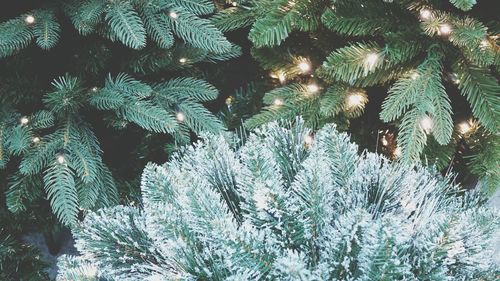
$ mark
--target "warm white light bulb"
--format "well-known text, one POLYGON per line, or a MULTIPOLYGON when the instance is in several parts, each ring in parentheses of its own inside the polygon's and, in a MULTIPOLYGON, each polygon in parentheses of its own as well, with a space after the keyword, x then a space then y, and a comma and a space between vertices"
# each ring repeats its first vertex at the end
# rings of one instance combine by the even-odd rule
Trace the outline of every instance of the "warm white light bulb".
POLYGON ((427 20, 431 19, 432 15, 432 12, 428 9, 422 9, 420 12, 420 19, 423 20, 427 20))
POLYGON ((376 53, 371 53, 367 55, 364 61, 365 67, 366 69, 371 70, 374 68, 377 63, 379 59, 379 55, 376 53))
POLYGON ((185 119, 185 115, 181 112, 179 112, 176 114, 176 118, 179 122, 183 122, 185 119))
POLYGON ((350 107, 357 107, 361 105, 362 105, 364 98, 361 94, 352 94, 348 96, 347 101, 347 106, 350 107))
POLYGON ((174 19, 178 18, 178 17, 177 13, 173 12, 171 12, 170 11, 169 16, 174 19))
POLYGON ((36 144, 37 143, 39 143, 41 139, 38 137, 33 137, 32 142, 36 144))
POLYGON ((234 7, 238 6, 238 3, 237 2, 233 2, 230 4, 234 7))
POLYGON ((311 145, 312 144, 314 140, 313 136, 308 134, 308 136, 307 134, 304 138, 304 142, 308 145, 311 145))
POLYGON ((441 24, 439 27, 439 35, 445 36, 449 35, 452 31, 452 29, 450 25, 445 23, 446 24, 441 24))
POLYGON ((33 24, 35 21, 35 17, 31 15, 29 15, 25 17, 25 22, 28 24, 33 24))
POLYGON ((25 125, 29 123, 29 119, 27 117, 23 117, 20 119, 20 123, 23 125, 25 125))
POLYGON ((381 139, 381 142, 383 146, 387 146, 388 144, 388 142, 385 136, 384 135, 381 139))
POLYGON ((284 104, 283 100, 276 98, 278 99, 274 99, 273 104, 276 106, 280 106, 284 104))
POLYGON ((458 85, 460 83, 460 79, 459 79, 457 74, 456 73, 452 73, 454 74, 451 74, 451 79, 453 83, 458 85))
POLYGON ((397 158, 401 156, 402 155, 402 151, 401 147, 396 147, 393 153, 394 157, 397 158))
POLYGON ((458 126, 459 132, 464 135, 465 134, 469 133, 472 129, 472 128, 471 124, 467 121, 465 121, 458 124, 458 126))
POLYGON ((65 163, 65 159, 64 155, 58 155, 56 158, 56 159, 59 164, 63 164, 65 163))
POLYGON ((98 87, 93 87, 92 86, 91 91, 95 93, 96 92, 98 91, 98 87))
POLYGON ((305 61, 298 63, 298 67, 301 71, 301 72, 305 73, 310 71, 311 70, 311 66, 309 62, 305 61))
POLYGON ((420 126, 424 132, 428 134, 429 133, 432 131, 433 123, 432 119, 428 116, 426 116, 420 120, 420 126))
POLYGON ((419 76, 420 75, 416 72, 413 72, 410 76, 412 80, 416 80, 419 76))
POLYGON ((187 62, 187 59, 185 58, 181 58, 180 57, 179 62, 183 64, 187 62))
POLYGON ((480 43, 480 47, 483 49, 488 48, 490 45, 489 41, 487 39, 483 39, 480 43))
POLYGON ((286 80, 286 75, 283 73, 279 73, 278 76, 277 76, 280 82, 280 83, 284 83, 286 80))
POLYGON ((316 84, 311 84, 307 85, 307 88, 308 92, 309 92, 313 94, 317 92, 318 92, 319 88, 316 84))

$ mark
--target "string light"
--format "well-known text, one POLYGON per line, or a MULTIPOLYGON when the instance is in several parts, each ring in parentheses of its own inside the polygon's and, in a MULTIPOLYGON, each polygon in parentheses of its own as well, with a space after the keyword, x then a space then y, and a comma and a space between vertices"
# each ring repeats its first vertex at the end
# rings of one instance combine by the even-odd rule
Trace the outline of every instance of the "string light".
POLYGON ((311 64, 307 61, 303 61, 297 64, 298 67, 302 73, 306 73, 310 71, 311 69, 311 64))
POLYGON ((180 58, 179 61, 179 62, 183 64, 187 62, 187 59, 183 57, 184 58, 180 58))
POLYGON ((39 143, 41 139, 38 137, 33 137, 32 141, 34 144, 39 143))
POLYGON ((468 133, 472 130, 472 126, 468 123, 470 122, 465 121, 458 124, 459 132, 463 135, 467 134, 468 133))
POLYGON ((234 100, 234 97, 232 96, 230 96, 226 98, 225 102, 228 107, 229 107, 233 104, 234 100))
POLYGON ((414 72, 410 75, 410 77, 412 80, 416 80, 419 76, 419 75, 416 71, 414 72))
POLYGON ((458 77, 459 76, 455 73, 451 74, 450 76, 453 83, 458 85, 461 81, 460 80, 458 77))
POLYGON ((483 49, 485 49, 489 47, 490 45, 489 41, 487 39, 483 39, 480 43, 480 47, 483 49))
POLYGON ((177 13, 174 12, 170 12, 169 15, 171 18, 175 19, 179 18, 178 17, 177 13))
POLYGON ((398 158, 402 155, 402 151, 401 146, 400 148, 399 146, 395 148, 393 154, 394 157, 397 158, 398 158))
POLYGON ((315 138, 311 135, 309 134, 305 136, 304 139, 305 144, 309 146, 313 143, 314 139, 315 138))
POLYGON ((234 7, 235 7, 239 4, 237 2, 233 2, 230 4, 234 7))
POLYGON ((359 92, 354 92, 349 94, 346 98, 346 105, 348 109, 357 108, 363 108, 365 104, 367 101, 367 97, 365 93, 363 92, 361 92, 357 91, 359 92))
POLYGON ((91 88, 91 91, 95 93, 96 92, 98 91, 98 87, 95 87, 95 86, 91 88))
POLYGON ((452 29, 450 25, 445 23, 446 24, 441 24, 439 27, 438 32, 439 30, 438 34, 444 36, 445 36, 449 35, 452 31, 452 29))
POLYGON ((276 106, 280 106, 284 104, 283 100, 282 100, 278 98, 276 98, 275 100, 274 98, 273 104, 276 106))
POLYGON ((308 86, 307 84, 307 89, 309 93, 314 94, 317 92, 318 92, 319 88, 316 84, 309 84, 308 86))
POLYGON ((420 10, 420 19, 423 20, 428 20, 432 18, 432 12, 428 9, 424 9, 420 10))
POLYGON ((276 73, 272 73, 271 72, 270 77, 274 79, 278 79, 280 82, 282 84, 286 82, 286 74, 280 71, 276 73))
POLYGON ((429 133, 432 131, 433 123, 432 119, 428 116, 424 116, 420 121, 420 126, 424 132, 428 134, 429 133))
POLYGON ((56 159, 59 164, 64 164, 66 160, 65 159, 64 155, 62 154, 58 154, 60 155, 57 155, 56 159))
POLYGON ((286 75, 283 73, 279 73, 278 76, 278 78, 280 82, 281 83, 283 84, 286 80, 286 75))
POLYGON ((387 146, 388 144, 388 142, 385 136, 386 135, 382 136, 381 141, 381 142, 383 146, 387 146))
POLYGON ((370 70, 372 70, 375 66, 377 63, 379 59, 379 55, 376 53, 369 53, 366 57, 364 61, 364 63, 365 69, 370 70))
POLYGON ((21 117, 20 121, 21 125, 25 125, 29 123, 29 119, 28 118, 24 116, 25 117, 21 117))
POLYGON ((179 122, 183 122, 185 119, 185 115, 181 112, 179 112, 176 114, 176 118, 179 122))
POLYGON ((34 23, 35 21, 35 17, 32 15, 27 15, 25 18, 25 22, 30 25, 34 23))

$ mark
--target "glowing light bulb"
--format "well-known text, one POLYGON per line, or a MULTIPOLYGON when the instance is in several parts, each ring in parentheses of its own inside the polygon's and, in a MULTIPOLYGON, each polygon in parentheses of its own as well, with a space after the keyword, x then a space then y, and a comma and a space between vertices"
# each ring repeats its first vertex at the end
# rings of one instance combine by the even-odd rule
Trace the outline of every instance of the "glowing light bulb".
POLYGON ((27 117, 23 117, 20 119, 20 123, 23 125, 25 125, 29 123, 29 119, 27 117))
POLYGON ((489 41, 485 39, 483 39, 480 43, 480 47, 483 49, 485 49, 489 47, 490 45, 489 41))
POLYGON ((284 73, 280 73, 278 74, 278 78, 280 82, 280 83, 284 83, 286 80, 286 75, 284 73))
POLYGON ((412 80, 416 80, 419 76, 420 75, 416 72, 413 72, 410 76, 412 80))
POLYGON ((420 121, 420 126, 423 131, 428 134, 429 133, 432 131, 433 123, 432 119, 428 116, 424 116, 420 121))
POLYGON ((428 9, 422 9, 420 12, 420 19, 423 20, 428 20, 432 18, 432 12, 428 9))
POLYGON ((364 61, 365 69, 370 70, 372 70, 375 66, 377 63, 379 59, 379 55, 376 53, 371 53, 367 55, 364 61))
POLYGON ((352 107, 357 107, 363 104, 364 98, 365 97, 360 94, 359 94, 355 93, 357 94, 352 94, 348 96, 347 101, 347 106, 351 108, 352 107))
POLYGON ((307 85, 307 88, 308 92, 309 92, 313 94, 317 92, 318 92, 319 88, 316 84, 311 84, 307 85))
POLYGON ((311 69, 311 65, 310 63, 306 61, 303 61, 301 62, 297 65, 301 72, 305 73, 310 71, 311 69))
POLYGON ((179 18, 178 17, 177 13, 174 12, 170 12, 169 15, 171 18, 175 19, 179 18))
POLYGON ((98 87, 93 87, 92 86, 91 91, 95 93, 96 92, 98 91, 98 87))
POLYGON ((32 24, 35 22, 35 17, 31 15, 27 15, 25 18, 25 21, 26 23, 31 25, 32 24))
POLYGON ((452 31, 452 29, 450 25, 445 23, 446 24, 441 24, 439 27, 439 35, 445 36, 449 35, 452 31))
POLYGON ((284 104, 283 100, 276 98, 278 99, 274 99, 273 104, 276 106, 280 106, 284 104))
POLYGON ((399 147, 396 147, 393 153, 393 155, 395 158, 399 158, 402 154, 402 150, 401 147, 397 146, 399 147))
POLYGON ((458 127, 459 133, 463 135, 467 134, 472 131, 473 125, 472 127, 469 121, 465 121, 460 123, 459 122, 458 127))
POLYGON ((185 115, 181 112, 179 112, 176 114, 176 118, 179 122, 183 122, 185 119, 185 115))
POLYGON ((181 58, 180 57, 179 62, 183 64, 187 62, 187 59, 185 58, 181 58))
POLYGON ((230 96, 226 98, 225 102, 227 106, 231 106, 232 105, 234 101, 234 97, 232 96, 230 96))
POLYGON ((313 143, 314 139, 314 137, 313 136, 308 134, 308 135, 305 136, 304 139, 305 144, 310 145, 313 143))
POLYGON ((59 164, 63 164, 65 163, 65 159, 64 155, 61 154, 57 156, 56 159, 59 164))
POLYGON ((451 77, 451 79, 453 83, 458 85, 460 83, 460 79, 459 79, 457 74, 454 73, 450 75, 451 77))
POLYGON ((388 142, 385 136, 384 135, 381 139, 381 142, 383 146, 387 146, 388 144, 388 142))
POLYGON ((41 139, 38 137, 33 137, 32 142, 36 144, 37 143, 39 143, 41 139))
POLYGON ((238 3, 237 2, 233 2, 230 4, 234 7, 238 6, 238 3))

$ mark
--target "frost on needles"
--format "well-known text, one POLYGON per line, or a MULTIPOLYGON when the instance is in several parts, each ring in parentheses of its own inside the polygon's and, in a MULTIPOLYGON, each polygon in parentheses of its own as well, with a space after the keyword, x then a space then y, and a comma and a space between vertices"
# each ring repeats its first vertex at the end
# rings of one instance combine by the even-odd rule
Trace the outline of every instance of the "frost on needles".
POLYGON ((459 187, 451 184, 450 180, 421 167, 410 167, 367 152, 358 155, 358 147, 349 141, 348 136, 337 132, 333 125, 326 125, 313 137, 302 121, 298 119, 294 125, 273 123, 256 130, 243 141, 230 140, 222 135, 206 135, 203 140, 181 151, 170 161, 162 166, 148 164, 142 177, 143 208, 121 206, 104 209, 88 215, 80 227, 75 228, 76 245, 82 257, 61 257, 59 280, 443 280, 495 280, 499 270, 491 261, 490 242, 500 223, 499 214, 481 205, 477 196, 469 193, 459 195, 459 187))

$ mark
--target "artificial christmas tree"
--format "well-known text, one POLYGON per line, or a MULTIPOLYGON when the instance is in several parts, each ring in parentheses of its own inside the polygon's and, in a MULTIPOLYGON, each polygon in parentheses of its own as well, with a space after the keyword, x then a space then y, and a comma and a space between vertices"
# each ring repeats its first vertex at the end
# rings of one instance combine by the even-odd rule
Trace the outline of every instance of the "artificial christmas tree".
MULTIPOLYGON (((389 136, 379 134, 389 127, 392 134, 397 134, 397 142, 385 148, 392 157, 399 157, 407 163, 421 158, 442 168, 454 165, 455 153, 461 144, 470 147, 472 142, 498 143, 500 100, 500 87, 497 80, 500 63, 499 30, 496 15, 488 11, 496 5, 483 0, 476 6, 476 1, 429 1, 335 0, 331 1, 319 0, 271 0, 253 1, 242 1, 214 16, 213 22, 225 32, 250 27, 249 38, 253 44, 252 54, 276 81, 276 88, 265 94, 264 101, 267 105, 262 112, 246 121, 246 126, 252 128, 273 120, 293 118, 300 113, 311 127, 317 128, 329 122, 345 123, 347 118, 361 117, 369 100, 377 100, 379 95, 385 96, 378 109, 360 118, 371 119, 379 118, 387 124, 370 122, 376 127, 366 137, 378 142, 389 136), (432 148, 424 150, 426 143, 432 148)), ((468 160, 469 168, 496 188, 500 182, 498 156, 489 168, 475 166, 477 162, 468 160)), ((485 145, 484 149, 498 155, 498 146, 485 145)), ((480 159, 485 152, 474 151, 469 157, 480 159)), ((359 127, 351 126, 353 135, 361 133, 359 127)))
POLYGON ((282 127, 274 123, 259 129, 242 140, 216 135, 206 135, 204 140, 182 150, 164 166, 149 164, 142 175, 143 208, 121 206, 101 210, 88 216, 80 227, 73 230, 81 257, 61 257, 59 280, 162 280, 185 279, 223 280, 496 280, 499 270, 489 259, 490 240, 500 223, 500 214, 482 205, 475 193, 462 193, 458 186, 450 184, 451 176, 444 178, 419 166, 413 167, 391 161, 373 153, 358 154, 358 147, 349 141, 347 135, 338 133, 332 125, 326 126, 313 135, 300 119, 295 124, 282 127))

